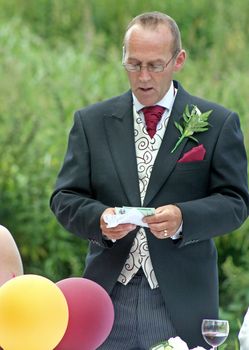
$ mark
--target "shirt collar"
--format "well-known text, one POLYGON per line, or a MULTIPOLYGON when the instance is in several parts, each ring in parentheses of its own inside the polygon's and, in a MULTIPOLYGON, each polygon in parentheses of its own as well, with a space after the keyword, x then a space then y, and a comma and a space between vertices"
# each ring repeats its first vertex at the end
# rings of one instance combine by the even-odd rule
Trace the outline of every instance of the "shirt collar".
MULTIPOLYGON (((175 96, 175 91, 173 83, 173 81, 172 81, 169 89, 162 99, 160 101, 155 104, 158 105, 159 105, 167 109, 167 110, 171 110, 174 102, 175 96)), ((132 92, 133 99, 133 103, 136 111, 139 112, 142 108, 146 107, 145 106, 141 104, 133 93, 132 92)))

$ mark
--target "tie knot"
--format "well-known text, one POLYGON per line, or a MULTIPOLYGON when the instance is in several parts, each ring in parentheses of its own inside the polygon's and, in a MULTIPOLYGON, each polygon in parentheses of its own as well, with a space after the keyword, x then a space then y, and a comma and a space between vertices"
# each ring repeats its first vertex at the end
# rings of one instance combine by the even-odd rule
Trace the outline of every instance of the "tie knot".
POLYGON ((144 114, 147 130, 148 133, 151 138, 153 137, 156 132, 158 122, 159 122, 164 112, 165 108, 161 106, 155 105, 154 106, 144 107, 142 110, 144 114))

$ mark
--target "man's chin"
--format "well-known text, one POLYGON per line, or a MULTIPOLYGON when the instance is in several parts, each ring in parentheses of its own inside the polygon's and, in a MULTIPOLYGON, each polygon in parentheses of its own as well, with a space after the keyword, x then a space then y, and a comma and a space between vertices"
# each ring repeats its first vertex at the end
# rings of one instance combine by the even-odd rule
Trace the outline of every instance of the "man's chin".
POLYGON ((140 91, 135 94, 136 97, 141 104, 145 106, 148 106, 156 104, 159 100, 155 95, 154 91, 153 89, 147 90, 142 90, 142 92, 140 88, 140 91))

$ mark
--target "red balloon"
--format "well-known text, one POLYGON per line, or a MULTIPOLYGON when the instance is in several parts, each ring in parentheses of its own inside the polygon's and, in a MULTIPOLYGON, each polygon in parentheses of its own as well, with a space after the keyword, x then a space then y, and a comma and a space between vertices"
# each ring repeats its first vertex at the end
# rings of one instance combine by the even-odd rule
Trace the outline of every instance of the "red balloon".
POLYGON ((67 301, 69 310, 69 318, 67 330, 55 350, 94 350, 100 346, 107 338, 112 328, 114 320, 114 310, 112 302, 107 292, 98 284, 88 279, 75 277, 77 278, 70 278, 59 281, 57 285, 63 293, 67 301))

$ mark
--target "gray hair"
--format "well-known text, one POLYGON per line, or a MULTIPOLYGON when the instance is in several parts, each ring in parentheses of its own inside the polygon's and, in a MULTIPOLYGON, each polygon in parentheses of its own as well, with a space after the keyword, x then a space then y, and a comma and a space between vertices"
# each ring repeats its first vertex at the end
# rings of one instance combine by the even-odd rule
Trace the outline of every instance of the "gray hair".
POLYGON ((132 19, 130 23, 128 24, 124 37, 124 49, 126 42, 127 38, 127 34, 130 28, 135 25, 138 24, 145 28, 149 28, 153 30, 157 28, 158 25, 162 24, 167 26, 170 30, 173 38, 172 45, 172 49, 173 53, 176 53, 180 51, 182 47, 181 40, 181 36, 179 28, 177 24, 174 19, 167 15, 163 13, 159 12, 148 12, 139 15, 132 19))

